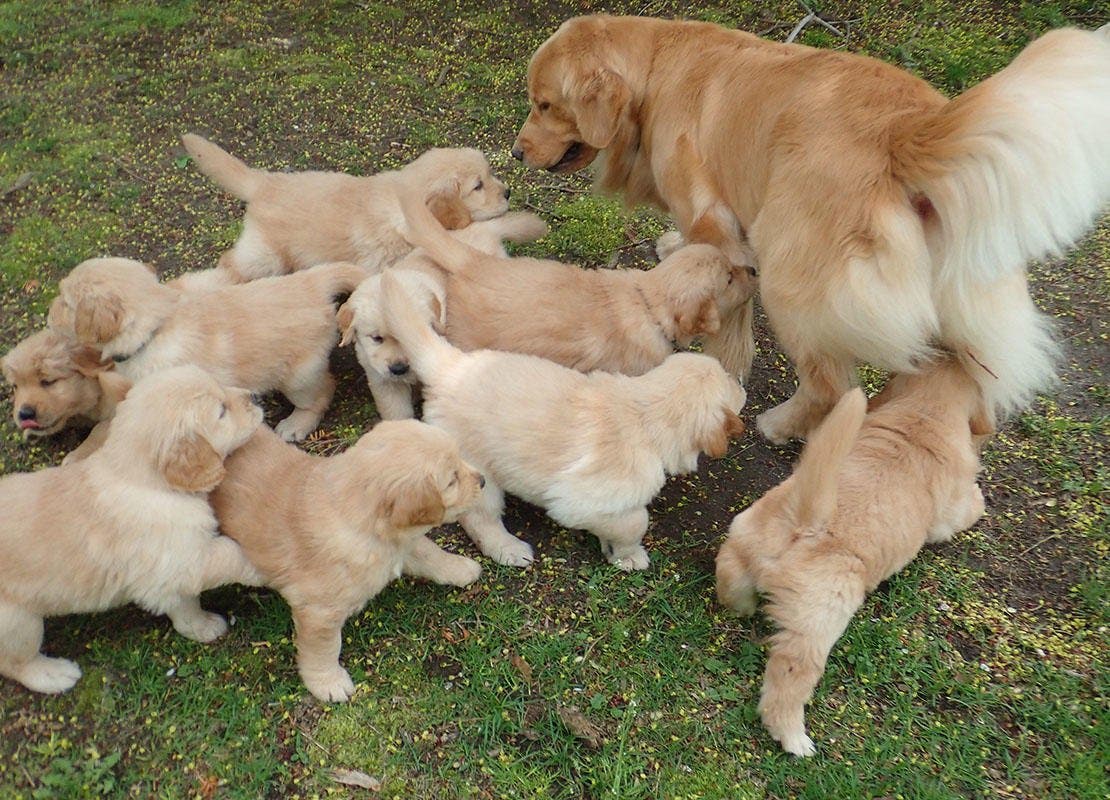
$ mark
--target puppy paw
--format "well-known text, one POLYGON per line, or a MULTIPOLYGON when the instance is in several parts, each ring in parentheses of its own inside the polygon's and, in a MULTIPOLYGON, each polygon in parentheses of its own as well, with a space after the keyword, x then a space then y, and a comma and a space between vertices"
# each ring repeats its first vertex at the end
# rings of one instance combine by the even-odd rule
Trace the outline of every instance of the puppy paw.
POLYGON ((499 543, 484 553, 498 563, 509 566, 520 567, 528 567, 533 563, 534 559, 533 549, 529 544, 514 537, 509 537, 506 541, 499 543))
POLYGON ((182 636, 201 643, 208 643, 224 635, 228 631, 228 626, 224 618, 218 614, 207 612, 201 612, 201 614, 184 619, 174 620, 174 627, 182 636))
POLYGON ((678 230, 665 232, 656 241, 655 248, 656 254, 659 260, 663 260, 685 245, 685 241, 682 235, 678 230))
POLYGON ((301 442, 316 429, 317 424, 316 420, 305 420, 304 416, 298 416, 298 412, 294 411, 291 415, 278 423, 274 428, 275 432, 286 442, 301 442))
POLYGON ((73 687, 82 674, 81 669, 72 661, 60 658, 51 658, 39 655, 12 676, 29 689, 40 693, 55 694, 67 691, 73 687))
POLYGON ((757 416, 756 423, 758 429, 763 436, 771 442, 777 444, 784 444, 794 438, 803 438, 805 432, 798 430, 798 426, 793 418, 789 408, 784 408, 785 403, 757 416))
POLYGON ((347 702, 356 689, 348 673, 344 668, 337 664, 332 670, 310 674, 301 673, 307 689, 318 699, 323 702, 347 702))
POLYGON ((804 731, 794 733, 785 735, 781 738, 780 742, 784 751, 800 757, 808 757, 813 756, 816 752, 816 748, 813 742, 804 731))
POLYGON ((453 561, 452 567, 450 572, 442 583, 463 587, 475 582, 479 579, 482 569, 479 563, 472 559, 458 555, 457 561, 453 561))
MULTIPOLYGON (((633 547, 628 547, 607 553, 608 562, 625 572, 644 570, 650 566, 650 558, 645 548, 638 545, 633 547)), ((611 548, 604 548, 608 551, 611 548)))

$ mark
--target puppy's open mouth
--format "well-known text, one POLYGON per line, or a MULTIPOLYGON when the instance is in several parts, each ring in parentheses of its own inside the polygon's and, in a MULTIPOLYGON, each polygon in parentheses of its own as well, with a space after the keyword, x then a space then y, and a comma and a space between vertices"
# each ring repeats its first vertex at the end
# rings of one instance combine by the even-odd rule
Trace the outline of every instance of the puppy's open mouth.
POLYGON ((582 168, 589 164, 597 154, 597 150, 581 142, 574 142, 566 150, 558 162, 547 168, 548 172, 559 173, 572 172, 582 168))

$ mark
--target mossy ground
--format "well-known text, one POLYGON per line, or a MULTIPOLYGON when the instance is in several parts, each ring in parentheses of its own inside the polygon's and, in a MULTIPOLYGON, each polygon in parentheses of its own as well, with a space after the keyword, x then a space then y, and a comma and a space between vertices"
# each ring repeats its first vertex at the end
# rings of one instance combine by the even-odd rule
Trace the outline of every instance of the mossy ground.
MULTIPOLYGON (((7 681, 0 685, 0 797, 294 797, 367 794, 331 781, 332 768, 359 769, 382 779, 382 797, 739 798, 973 797, 1106 798, 1108 790, 1106 559, 1106 338, 1110 222, 1104 220, 1067 260, 1033 269, 1037 300, 1058 319, 1068 355, 1060 390, 1004 429, 988 451, 983 479, 989 514, 973 531, 923 555, 869 599, 834 652, 808 717, 820 754, 807 762, 783 756, 759 726, 756 710, 766 624, 726 617, 712 599, 712 557, 732 515, 788 473, 797 448, 772 448, 752 434, 692 477, 673 480, 652 508, 652 570, 628 576, 606 567, 591 538, 558 530, 534 508, 512 503, 509 525, 538 547, 540 559, 528 573, 490 565, 478 585, 459 591, 406 580, 392 586, 345 630, 344 661, 360 686, 351 704, 322 707, 307 697, 295 673, 288 610, 271 593, 231 588, 207 594, 205 604, 237 619, 228 638, 200 647, 135 609, 49 621, 46 649, 78 660, 87 672, 74 691, 57 699, 33 695, 7 681), (574 705, 597 728, 597 747, 573 734, 558 711, 574 705)), ((240 208, 193 170, 177 142, 182 131, 205 132, 254 165, 368 173, 401 164, 431 145, 478 145, 513 187, 514 202, 546 215, 554 232, 533 250, 591 265, 646 264, 663 219, 589 195, 586 176, 556 177, 522 171, 506 152, 525 110, 523 75, 529 53, 567 15, 602 10, 694 15, 782 39, 805 12, 795 3, 716 2, 692 11, 674 4, 526 3, 497 9, 481 3, 242 3, 9 3, 0 9, 0 351, 40 326, 58 278, 84 257, 109 253, 148 259, 166 273, 209 266, 237 234, 240 208)), ((810 25, 799 41, 866 52, 907 67, 953 94, 998 69, 1033 35, 1052 25, 1102 25, 1110 16, 1106 2, 883 3, 865 0, 816 4, 847 36, 810 25)), ((351 354, 339 353, 340 394, 312 448, 320 452, 351 441, 377 418, 351 354)), ((764 331, 749 394, 752 415, 785 398, 794 384, 787 364, 764 331)), ((0 471, 55 464, 77 435, 26 445, 9 424, 0 441, 0 471)), ((441 537, 448 547, 473 554, 466 539, 451 529, 441 537)))

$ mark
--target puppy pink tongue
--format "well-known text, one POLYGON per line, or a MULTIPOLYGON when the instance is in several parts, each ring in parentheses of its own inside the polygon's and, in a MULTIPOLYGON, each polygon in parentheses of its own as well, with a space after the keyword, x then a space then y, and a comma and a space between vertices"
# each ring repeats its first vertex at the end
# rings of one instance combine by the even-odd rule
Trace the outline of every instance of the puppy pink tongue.
POLYGON ((32 429, 40 429, 41 425, 37 421, 29 419, 19 421, 20 428, 23 430, 32 429))

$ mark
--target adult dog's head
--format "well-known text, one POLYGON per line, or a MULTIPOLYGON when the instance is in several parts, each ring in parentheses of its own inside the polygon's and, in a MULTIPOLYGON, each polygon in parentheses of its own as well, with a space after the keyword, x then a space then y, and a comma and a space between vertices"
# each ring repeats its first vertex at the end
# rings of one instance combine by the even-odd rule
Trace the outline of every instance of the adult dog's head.
POLYGON ((638 33, 622 19, 599 15, 569 19, 534 53, 528 68, 528 88, 530 112, 517 137, 512 150, 513 155, 530 167, 559 172, 572 172, 588 166, 601 150, 608 148, 619 138, 634 129, 632 114, 633 91, 627 79, 634 42, 629 39, 638 33))

